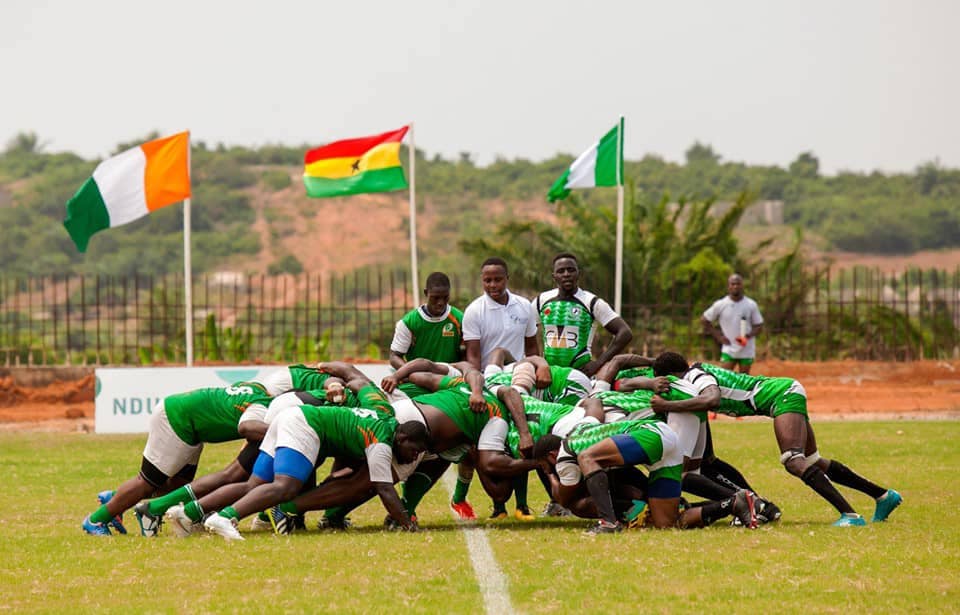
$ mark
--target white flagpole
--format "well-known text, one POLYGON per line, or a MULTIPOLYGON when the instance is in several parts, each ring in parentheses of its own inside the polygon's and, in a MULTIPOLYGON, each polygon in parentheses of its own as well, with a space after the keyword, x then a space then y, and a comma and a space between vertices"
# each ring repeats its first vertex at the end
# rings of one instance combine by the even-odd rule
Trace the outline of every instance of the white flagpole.
POLYGON ((191 199, 187 197, 184 201, 183 215, 184 219, 184 282, 185 326, 186 348, 186 367, 193 367, 193 330, 192 307, 192 286, 191 257, 191 241, 190 237, 191 229, 191 199))
POLYGON ((412 304, 413 310, 419 306, 419 288, 416 219, 415 151, 414 124, 411 121, 409 132, 410 139, 408 148, 410 181, 409 182, 409 218, 411 261, 411 282, 412 304))
POLYGON ((623 226, 624 210, 623 170, 622 165, 624 130, 624 116, 619 117, 616 170, 617 192, 617 212, 615 274, 615 304, 614 309, 619 315, 622 305, 623 254, 624 232, 623 226))

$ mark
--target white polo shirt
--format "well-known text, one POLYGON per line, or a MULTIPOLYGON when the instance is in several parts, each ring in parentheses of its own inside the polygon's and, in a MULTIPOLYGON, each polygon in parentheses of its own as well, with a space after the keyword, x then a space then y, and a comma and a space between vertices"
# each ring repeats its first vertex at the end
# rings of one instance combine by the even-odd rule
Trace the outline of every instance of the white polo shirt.
POLYGON ((537 332, 537 316, 531 303, 527 299, 506 290, 508 297, 507 305, 503 305, 493 300, 485 293, 470 303, 464 311, 463 326, 463 341, 479 340, 481 351, 481 370, 487 365, 491 352, 498 347, 506 348, 513 356, 516 361, 525 356, 525 338, 535 336, 537 332))

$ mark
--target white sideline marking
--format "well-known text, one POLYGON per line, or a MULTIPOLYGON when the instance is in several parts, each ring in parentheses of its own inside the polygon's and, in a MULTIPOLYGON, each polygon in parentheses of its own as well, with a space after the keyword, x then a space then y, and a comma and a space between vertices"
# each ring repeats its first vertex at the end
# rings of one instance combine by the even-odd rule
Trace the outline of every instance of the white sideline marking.
MULTIPOLYGON (((486 613, 490 615, 511 614, 515 612, 511 603, 506 580, 495 559, 484 529, 478 526, 462 524, 460 529, 464 532, 472 566, 473 566, 483 598, 486 613)), ((456 480, 451 470, 443 475, 444 484, 452 498, 456 480)), ((457 513, 450 511, 455 517, 457 513)))

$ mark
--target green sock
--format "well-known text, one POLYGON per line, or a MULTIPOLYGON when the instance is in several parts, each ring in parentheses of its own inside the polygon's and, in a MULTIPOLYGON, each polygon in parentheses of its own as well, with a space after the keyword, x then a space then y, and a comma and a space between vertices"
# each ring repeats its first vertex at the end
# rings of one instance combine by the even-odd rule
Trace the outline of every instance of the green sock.
POLYGON ((203 517, 204 513, 198 499, 193 501, 189 502, 184 506, 184 511, 187 517, 194 522, 200 522, 203 517))
POLYGON ((291 501, 287 502, 284 502, 279 505, 281 511, 287 514, 291 514, 295 515, 299 514, 296 505, 291 501))
POLYGON ((324 513, 324 517, 330 519, 344 519, 347 515, 353 508, 346 506, 338 506, 332 508, 326 509, 324 513))
POLYGON ((159 516, 164 514, 166 510, 178 504, 191 502, 197 499, 194 494, 192 489, 188 484, 165 495, 153 499, 148 502, 148 510, 151 515, 159 516))
POLYGON ((461 503, 465 501, 471 484, 471 480, 465 480, 461 477, 458 476, 452 498, 452 503, 461 503))
POLYGON ((433 484, 431 478, 426 474, 419 472, 415 472, 404 482, 403 489, 403 496, 402 500, 409 515, 414 515, 417 506, 433 484))
POLYGON ((107 510, 106 505, 101 505, 95 512, 90 515, 90 521, 94 523, 105 523, 111 520, 113 517, 107 510))
POLYGON ((513 479, 513 485, 517 508, 528 508, 527 498, 528 486, 528 480, 529 474, 523 474, 513 479))
POLYGON ((270 518, 265 511, 262 511, 258 513, 258 519, 261 521, 265 522, 269 522, 270 518))
POLYGON ((239 520, 239 516, 233 507, 229 506, 222 509, 218 514, 223 517, 230 519, 235 519, 239 520))

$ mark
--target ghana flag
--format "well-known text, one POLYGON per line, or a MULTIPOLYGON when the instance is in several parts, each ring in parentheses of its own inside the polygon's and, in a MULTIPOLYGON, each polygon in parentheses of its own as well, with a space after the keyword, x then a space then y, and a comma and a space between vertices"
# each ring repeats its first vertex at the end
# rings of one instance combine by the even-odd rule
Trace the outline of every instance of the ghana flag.
POLYGON ((309 197, 327 197, 404 189, 408 186, 399 158, 400 143, 410 127, 406 126, 401 129, 373 136, 338 141, 309 151, 305 155, 304 186, 309 197))

